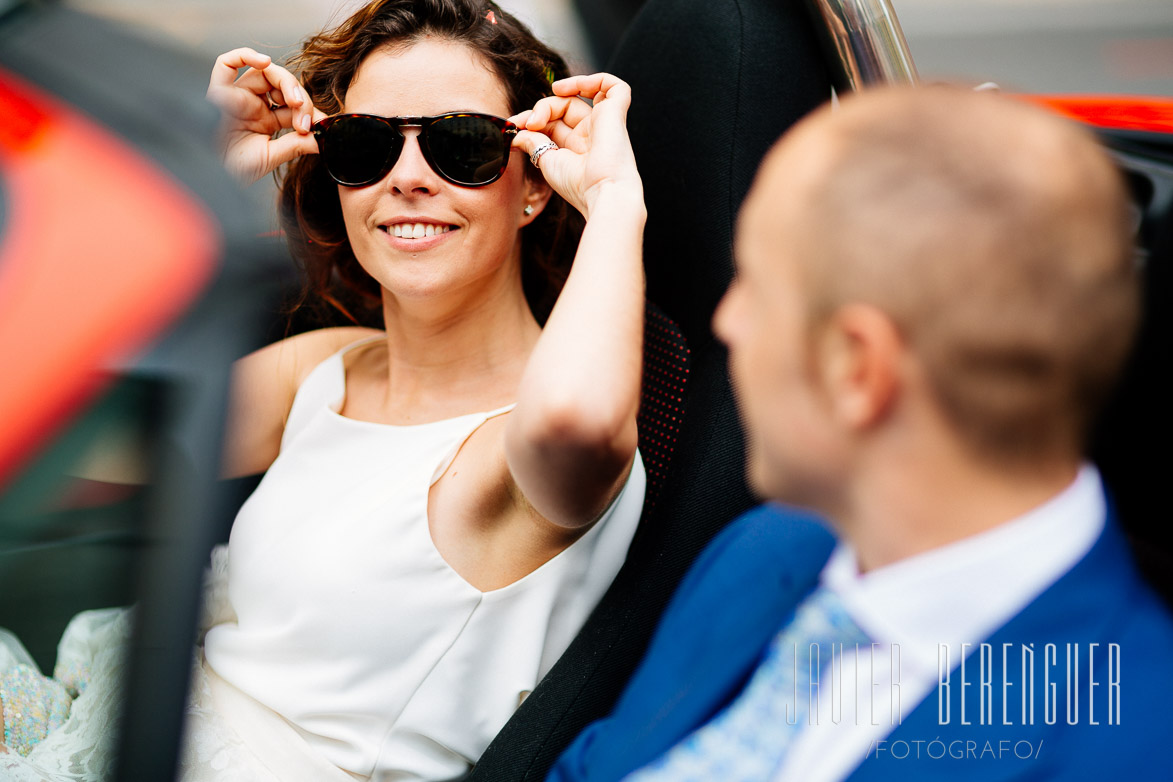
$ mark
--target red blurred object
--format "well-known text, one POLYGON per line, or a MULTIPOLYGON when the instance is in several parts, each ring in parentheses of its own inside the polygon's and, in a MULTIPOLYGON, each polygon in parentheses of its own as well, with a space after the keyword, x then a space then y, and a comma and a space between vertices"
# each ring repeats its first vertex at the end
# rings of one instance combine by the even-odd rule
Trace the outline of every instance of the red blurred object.
POLYGON ((0 69, 0 175, 7 201, 0 244, 0 366, 8 368, 0 390, 0 486, 43 442, 104 385, 105 368, 146 348, 172 320, 190 305, 210 280, 223 248, 218 223, 205 206, 159 167, 99 125, 6 70, 0 69))
POLYGON ((1164 133, 1173 133, 1173 98, 1145 96, 1059 95, 1024 95, 1018 97, 1045 107, 1064 115, 1103 128, 1164 133))

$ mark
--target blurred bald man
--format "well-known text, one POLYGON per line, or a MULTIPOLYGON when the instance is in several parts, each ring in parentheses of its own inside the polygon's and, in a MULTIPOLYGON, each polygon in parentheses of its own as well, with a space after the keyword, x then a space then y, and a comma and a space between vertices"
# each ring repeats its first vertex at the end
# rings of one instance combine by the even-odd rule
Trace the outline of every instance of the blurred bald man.
POLYGON ((730 525, 703 554, 674 598, 645 659, 610 717, 589 727, 560 760, 550 780, 755 780, 1095 778, 1166 771, 1173 617, 1137 574, 1096 468, 1083 459, 1090 428, 1124 363, 1138 324, 1139 290, 1127 193, 1114 164, 1085 130, 1002 96, 934 88, 867 92, 812 114, 783 138, 766 158, 740 215, 736 239, 737 277, 715 316, 715 331, 729 346, 731 372, 747 431, 749 480, 762 497, 818 511, 834 533, 792 507, 764 506, 730 525))

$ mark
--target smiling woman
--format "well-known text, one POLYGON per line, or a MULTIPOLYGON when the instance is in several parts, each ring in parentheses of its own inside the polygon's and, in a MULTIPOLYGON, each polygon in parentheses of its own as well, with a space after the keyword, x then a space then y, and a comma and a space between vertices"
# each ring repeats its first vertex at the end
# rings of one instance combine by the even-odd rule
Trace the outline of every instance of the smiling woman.
MULTIPOLYGON (((450 24, 419 27, 392 14, 371 16, 372 4, 339 27, 312 38, 290 64, 314 98, 314 117, 360 111, 345 103, 359 69, 383 40, 399 41, 392 49, 430 37, 430 43, 456 44, 464 50, 455 63, 423 58, 423 72, 413 75, 432 87, 418 91, 444 106, 435 112, 470 112, 485 99, 498 94, 503 101, 491 113, 503 118, 530 108, 551 94, 551 81, 568 74, 563 58, 538 41, 510 16, 494 12, 492 23, 487 16, 492 8, 477 9, 479 23, 463 26, 455 36, 450 24), (476 101, 462 105, 457 93, 447 94, 445 85, 436 83, 441 65, 470 66, 474 78, 480 79, 476 101)), ((381 306, 382 292, 375 279, 361 270, 347 244, 347 231, 335 199, 320 197, 339 181, 337 166, 331 172, 329 134, 314 133, 327 154, 316 157, 303 136, 294 135, 287 143, 301 142, 298 149, 312 153, 289 166, 282 193, 284 221, 294 252, 307 270, 309 287, 318 297, 344 309, 381 306)), ((566 276, 582 227, 582 217, 555 192, 543 210, 537 210, 521 235, 523 289, 539 322, 545 321, 566 276)), ((386 166, 396 160, 405 143, 401 133, 380 148, 371 140, 359 146, 366 159, 386 166)), ((543 186, 543 176, 535 169, 512 160, 513 174, 523 172, 526 179, 543 186)), ((398 105, 382 116, 406 116, 411 112, 398 105)), ((431 161, 434 142, 421 145, 421 152, 431 161)), ((354 150, 353 137, 335 146, 354 150)), ((261 174, 255 168, 241 175, 254 180, 261 174)), ((411 82, 398 82, 400 88, 415 88, 411 82)), ((459 73, 454 81, 464 89, 459 73)), ((398 90, 386 96, 398 99, 398 90)), ((436 169, 443 178, 443 164, 436 169)))
MULTIPOLYGON (((228 475, 266 474, 235 521, 227 549, 215 552, 181 770, 183 779, 452 779, 464 773, 568 645, 622 564, 641 510, 646 477, 635 446, 644 299, 640 251, 645 209, 624 122, 631 94, 624 83, 606 74, 564 78, 564 62, 507 13, 482 0, 381 0, 359 10, 339 27, 311 38, 287 70, 248 48, 218 58, 207 94, 223 111, 225 164, 247 182, 283 168, 283 219, 293 253, 306 265, 310 290, 343 310, 370 302, 382 312, 383 331, 353 327, 312 331, 269 346, 238 362, 224 466, 228 475)), ((2 767, 16 779, 52 779, 78 756, 74 719, 39 720, 5 702, 6 732, 28 737, 2 767)), ((91 649, 116 644, 126 625, 105 615, 79 618, 69 630, 91 649)), ((84 692, 73 703, 80 714, 109 677, 80 652, 84 692)), ((22 669, 25 701, 63 688, 22 669)))
MULTIPOLYGON (((480 134, 482 139, 460 139, 469 150, 450 150, 457 143, 440 135, 445 124, 396 128, 398 156, 383 178, 368 187, 340 187, 339 198, 350 247, 361 266, 392 300, 390 310, 384 308, 385 321, 411 316, 403 311, 413 299, 425 298, 430 302, 452 289, 452 307, 467 307, 466 297, 481 298, 495 288, 501 290, 520 281, 521 245, 518 232, 541 214, 551 190, 544 180, 526 175, 524 154, 520 150, 510 154, 504 128, 487 120, 465 130, 465 135, 480 134), (451 187, 444 170, 466 168, 469 179, 477 167, 459 165, 485 145, 492 148, 492 179, 479 186, 451 187), (447 229, 427 234, 426 225, 447 229), (403 263, 405 255, 416 262, 403 263)), ((381 116, 431 116, 458 109, 495 117, 513 114, 502 85, 477 52, 463 44, 427 36, 406 50, 381 49, 366 57, 346 93, 343 109, 346 113, 381 116), (392 93, 387 84, 403 85, 392 93)), ((371 146, 373 161, 392 156, 371 146)), ((321 159, 331 171, 330 146, 321 159)))

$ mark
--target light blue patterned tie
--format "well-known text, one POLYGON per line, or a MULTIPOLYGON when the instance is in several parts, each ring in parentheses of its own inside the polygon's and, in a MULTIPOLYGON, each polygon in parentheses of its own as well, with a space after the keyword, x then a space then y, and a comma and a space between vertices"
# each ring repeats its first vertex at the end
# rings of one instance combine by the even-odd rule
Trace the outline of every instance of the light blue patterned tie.
MULTIPOLYGON (((869 643, 865 634, 848 616, 836 594, 820 586, 799 605, 791 622, 775 636, 766 654, 742 694, 705 725, 696 730, 660 758, 625 778, 627 782, 767 782, 784 758, 790 744, 808 722, 808 702, 819 693, 810 690, 810 660, 815 659, 814 668, 826 673, 834 655, 838 661, 844 647, 854 652, 856 644, 869 643)), ((818 680, 822 686, 828 686, 828 677, 821 674, 818 680)))

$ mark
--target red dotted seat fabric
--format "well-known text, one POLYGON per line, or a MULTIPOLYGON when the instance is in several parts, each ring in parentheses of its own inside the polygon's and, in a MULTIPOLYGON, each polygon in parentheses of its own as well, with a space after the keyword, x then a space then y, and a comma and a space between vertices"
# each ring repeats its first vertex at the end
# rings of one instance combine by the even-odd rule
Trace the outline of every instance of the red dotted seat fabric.
POLYGON ((648 482, 644 508, 644 514, 654 506, 668 472, 680 432, 685 393, 690 369, 690 352, 687 341, 677 325, 655 305, 648 301, 645 316, 643 380, 641 391, 641 401, 637 419, 639 434, 639 446, 647 474, 648 482))

